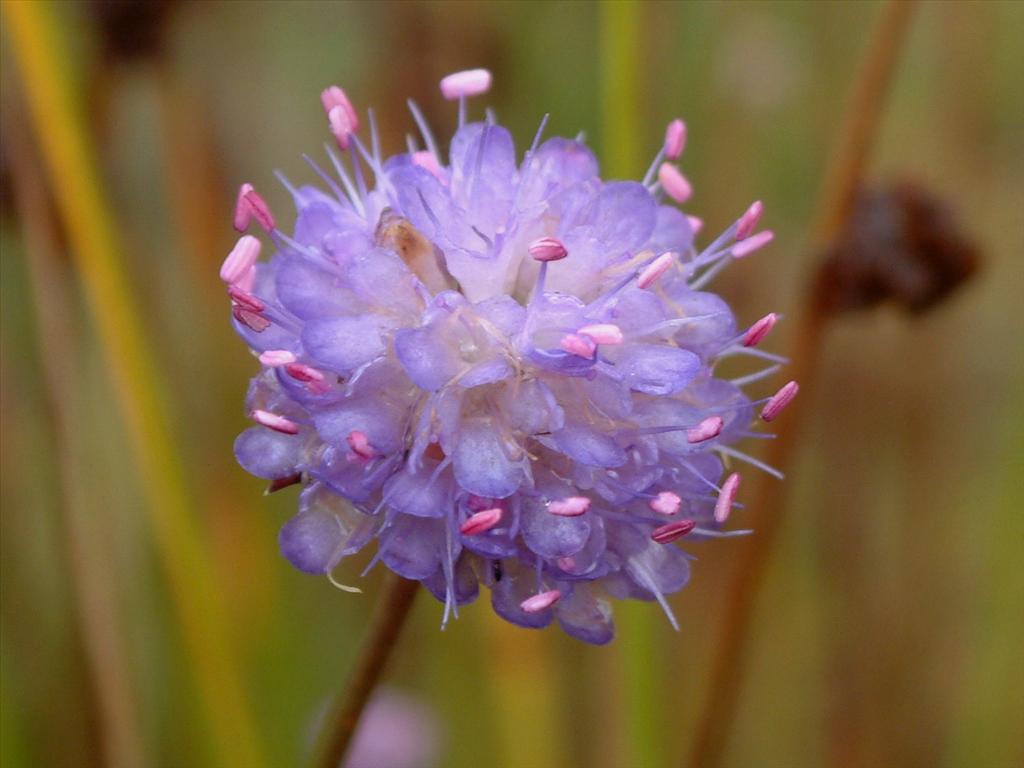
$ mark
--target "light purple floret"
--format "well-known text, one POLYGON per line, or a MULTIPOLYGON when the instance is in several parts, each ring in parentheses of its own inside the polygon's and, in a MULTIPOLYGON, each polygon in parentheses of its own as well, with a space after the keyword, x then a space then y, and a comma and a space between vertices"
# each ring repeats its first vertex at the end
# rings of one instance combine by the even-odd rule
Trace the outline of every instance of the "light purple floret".
POLYGON ((248 391, 247 407, 259 422, 237 438, 235 452, 244 469, 279 486, 302 482, 299 510, 279 534, 283 554, 302 572, 329 575, 343 559, 377 540, 377 560, 402 577, 421 581, 450 611, 475 599, 483 582, 499 615, 524 627, 543 627, 555 620, 570 634, 592 644, 607 643, 614 635, 609 597, 659 600, 685 586, 691 557, 675 545, 652 540, 652 532, 673 521, 696 521, 688 540, 726 535, 714 517, 724 460, 749 459, 730 445, 748 434, 755 408, 736 383, 714 377, 714 366, 724 355, 777 359, 748 346, 726 302, 698 289, 733 256, 738 224, 698 253, 689 217, 663 202, 659 182, 601 181, 595 155, 581 142, 556 137, 536 145, 519 161, 509 131, 490 120, 462 125, 452 140, 447 164, 430 148, 382 159, 376 137, 368 150, 354 133, 338 137, 350 151, 348 166, 333 158, 337 181, 320 171, 332 194, 310 187, 291 188, 299 214, 291 237, 276 227, 255 191, 242 189, 236 221, 264 223, 277 250, 269 262, 231 265, 234 327, 265 364, 248 391))

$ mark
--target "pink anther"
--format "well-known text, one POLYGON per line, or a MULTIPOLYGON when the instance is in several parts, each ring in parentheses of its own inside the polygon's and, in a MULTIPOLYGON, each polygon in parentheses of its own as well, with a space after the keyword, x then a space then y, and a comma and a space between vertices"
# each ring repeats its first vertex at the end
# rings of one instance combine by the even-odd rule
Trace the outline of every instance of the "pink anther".
POLYGON ((677 160, 682 154, 685 147, 687 135, 687 128, 685 123, 680 119, 675 119, 667 125, 664 144, 664 152, 667 159, 672 160, 677 160))
POLYGON ((560 590, 555 589, 543 592, 530 597, 520 603, 521 609, 527 613, 535 613, 540 612, 554 605, 561 598, 562 594, 560 590))
POLYGON ((778 317, 775 313, 769 313, 754 323, 746 332, 742 340, 743 346, 748 347, 756 346, 760 341, 764 339, 777 323, 778 317))
POLYGON ((591 500, 586 497, 573 496, 558 500, 551 501, 548 505, 548 511, 554 515, 569 517, 574 517, 584 514, 589 508, 591 504, 591 500))
POLYGON ((733 473, 727 477, 721 488, 714 509, 714 520, 720 524, 725 522, 728 518, 740 484, 740 475, 737 473, 733 473))
POLYGON ((660 526, 652 531, 650 538, 654 541, 661 544, 666 544, 674 541, 690 533, 696 526, 696 521, 692 520, 681 520, 660 526))
POLYGON ((599 344, 612 345, 618 345, 623 343, 624 338, 621 329, 616 324, 594 324, 582 327, 578 329, 577 334, 586 336, 590 338, 595 342, 599 344))
POLYGON ((298 433, 299 428, 296 423, 285 417, 265 410, 255 409, 250 414, 252 419, 258 423, 280 433, 293 435, 298 433))
POLYGON ((553 237, 542 237, 530 243, 528 250, 532 258, 541 262, 549 262, 564 259, 568 254, 567 250, 561 241, 553 237))
POLYGON ((460 533, 467 536, 473 536, 482 534, 490 530, 500 523, 503 515, 503 511, 500 507, 496 507, 477 512, 465 520, 460 527, 460 533))
POLYGON ((647 502, 652 511, 668 516, 677 514, 681 507, 681 498, 676 494, 670 491, 662 491, 653 499, 647 502))
POLYGON ((667 195, 678 203, 682 204, 689 200, 692 195, 692 185, 675 165, 666 162, 661 165, 658 172, 658 177, 662 187, 667 195))
POLYGON ((774 420, 782 411, 795 397, 799 390, 799 384, 795 381, 790 381, 776 392, 765 405, 760 414, 762 419, 767 422, 774 420))
POLYGON ((687 439, 690 444, 699 443, 716 437, 721 433, 724 423, 723 419, 719 416, 710 416, 701 421, 700 423, 687 430, 687 439))
POLYGON ((472 69, 453 73, 443 78, 440 82, 440 89, 445 99, 452 100, 479 95, 485 93, 490 89, 492 82, 492 75, 487 69, 472 69))

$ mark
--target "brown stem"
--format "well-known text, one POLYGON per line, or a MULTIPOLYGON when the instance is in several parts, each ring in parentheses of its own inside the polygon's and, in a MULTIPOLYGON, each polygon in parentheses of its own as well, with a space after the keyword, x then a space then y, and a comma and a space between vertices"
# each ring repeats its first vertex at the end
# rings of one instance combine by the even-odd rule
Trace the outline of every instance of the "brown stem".
MULTIPOLYGON (((718 768, 736 715, 739 691, 745 672, 747 643, 756 596, 780 527, 785 486, 776 482, 762 482, 759 487, 758 502, 751 525, 758 533, 744 541, 735 576, 726 591, 722 629, 712 664, 708 698, 701 716, 689 762, 691 768, 718 768)), ((821 201, 811 240, 815 253, 829 243, 843 228, 852 209, 876 135, 885 99, 915 4, 912 0, 888 0, 858 70, 834 154, 823 183, 821 201)), ((828 315, 817 300, 814 277, 808 283, 796 324, 797 331, 789 368, 792 378, 799 381, 805 393, 811 393, 828 315)), ((793 409, 787 421, 781 422, 767 455, 767 463, 783 469, 790 465, 797 442, 800 409, 793 409)))
POLYGON ((389 574, 381 599, 345 691, 339 697, 326 721, 321 748, 316 764, 320 768, 339 768, 345 756, 365 706, 381 676, 412 606, 419 583, 389 574))

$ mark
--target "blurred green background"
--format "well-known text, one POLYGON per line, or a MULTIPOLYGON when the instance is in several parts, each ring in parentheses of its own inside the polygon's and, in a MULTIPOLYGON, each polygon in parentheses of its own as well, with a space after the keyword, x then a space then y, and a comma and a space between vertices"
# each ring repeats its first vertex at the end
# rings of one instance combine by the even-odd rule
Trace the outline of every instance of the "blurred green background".
MULTIPOLYGON (((412 124, 403 102, 416 97, 439 135, 449 135, 456 114, 437 94, 437 79, 456 69, 485 65, 496 75, 489 101, 523 147, 547 111, 550 135, 585 132, 605 163, 640 174, 674 115, 688 120, 690 141, 682 163, 697 192, 689 208, 717 232, 756 198, 765 200, 776 243, 715 283, 747 322, 771 310, 792 314, 809 273, 808 228, 854 70, 881 6, 872 2, 639 3, 630 10, 639 55, 628 60, 640 88, 634 136, 614 135, 609 48, 627 34, 607 4, 576 2, 37 2, 47 20, 31 54, 53 59, 73 85, 78 122, 46 121, 48 138, 37 131, 25 101, 53 84, 26 76, 10 14, 4 14, 0 358, 2 421, 0 752, 4 766, 299 766, 309 752, 319 715, 346 678, 380 580, 375 571, 357 596, 292 570, 276 550, 276 530, 295 508, 293 491, 263 497, 263 484, 235 466, 231 441, 247 425, 241 399, 256 363, 232 334, 217 267, 234 240, 229 220, 238 183, 252 181, 284 220, 291 203, 271 171, 310 181, 301 153, 317 155, 328 134, 317 94, 330 83, 342 84, 359 107, 376 107, 386 150, 399 151, 412 124), (60 200, 97 192, 88 182, 92 167, 101 192, 73 231, 60 200), (121 265, 123 284, 111 283, 103 263, 70 258, 83 241, 121 265), (58 163, 57 184, 42 163, 55 146, 92 155, 58 163), (120 407, 136 396, 135 422, 120 407)), ((829 332, 815 386, 801 402, 801 451, 791 468, 782 534, 761 588, 739 713, 726 756, 727 766, 1018 766, 1024 764, 1024 312, 1024 2, 925 2, 918 8, 873 151, 872 180, 914 178, 951 203, 985 259, 977 278, 937 309, 916 319, 889 308, 842 317, 829 332)), ((551 631, 530 634, 496 620, 483 600, 440 633, 440 605, 421 595, 387 680, 419 701, 439 740, 414 766, 683 766, 706 690, 722 597, 734 564, 727 541, 691 547, 700 558, 692 584, 672 600, 683 627, 675 634, 653 604, 621 612, 615 644, 593 649, 551 631)), ((793 332, 783 322, 768 346, 784 354, 793 332)), ((350 583, 362 565, 342 568, 350 583)))

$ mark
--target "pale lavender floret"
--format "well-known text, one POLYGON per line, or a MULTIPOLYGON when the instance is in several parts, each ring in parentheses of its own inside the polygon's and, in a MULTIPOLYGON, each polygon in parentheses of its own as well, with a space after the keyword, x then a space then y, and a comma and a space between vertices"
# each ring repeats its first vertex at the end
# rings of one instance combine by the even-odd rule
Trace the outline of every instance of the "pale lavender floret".
MULTIPOLYGON (((666 201, 657 184, 600 180, 595 155, 579 141, 550 138, 518 160, 510 133, 495 123, 468 123, 453 136, 447 164, 438 152, 380 158, 361 144, 356 123, 342 135, 361 168, 337 164, 337 182, 318 170, 334 195, 312 187, 291 188, 299 215, 291 237, 282 232, 249 184, 240 191, 237 222, 243 230, 253 219, 270 230, 277 254, 253 267, 236 252, 223 269, 231 289, 235 327, 265 366, 251 385, 246 405, 257 424, 239 435, 234 451, 245 470, 276 483, 303 482, 299 513, 280 532, 281 551, 299 570, 323 575, 376 538, 379 562, 405 578, 419 580, 450 609, 469 602, 487 585, 495 612, 527 628, 557 623, 572 636, 601 645, 613 637, 610 597, 659 600, 683 587, 689 576, 689 556, 668 541, 685 528, 687 541, 715 536, 736 488, 715 507, 724 470, 721 451, 747 435, 756 410, 740 388, 713 373, 719 357, 743 353, 750 337, 721 298, 693 287, 731 258, 737 230, 757 225, 749 214, 703 253, 695 249, 692 220, 666 201)), ((767 406, 771 419, 791 397, 786 391, 767 406)))

